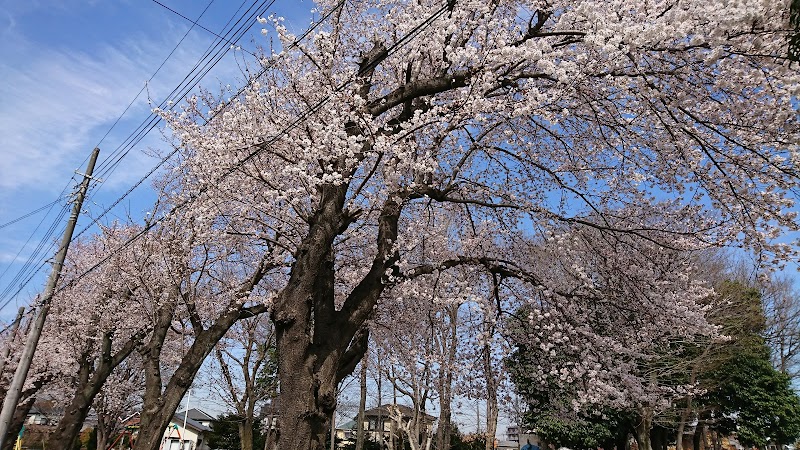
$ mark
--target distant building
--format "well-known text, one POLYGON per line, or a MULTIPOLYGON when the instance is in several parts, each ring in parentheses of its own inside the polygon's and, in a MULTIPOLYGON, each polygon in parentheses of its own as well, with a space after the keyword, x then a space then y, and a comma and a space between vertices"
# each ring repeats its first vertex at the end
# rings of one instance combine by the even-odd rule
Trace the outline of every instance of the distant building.
POLYGON ((64 408, 60 406, 55 402, 51 400, 39 400, 37 399, 29 411, 26 418, 26 424, 37 425, 56 425, 64 413, 64 408))
MULTIPOLYGON (((383 432, 383 438, 385 442, 392 440, 401 441, 405 438, 402 433, 400 425, 394 418, 399 416, 403 424, 408 424, 414 417, 415 410, 405 405, 385 405, 378 408, 374 408, 364 411, 364 427, 366 438, 379 442, 382 428, 383 432)), ((354 442, 356 438, 358 416, 352 420, 336 428, 336 437, 342 441, 341 445, 354 442)), ((420 412, 422 423, 420 429, 421 433, 432 432, 435 417, 426 413, 420 412)))
MULTIPOLYGON (((216 418, 202 410, 194 408, 188 410, 188 418, 205 426, 213 429, 213 423, 216 419, 216 418)), ((183 417, 185 413, 184 412, 180 412, 175 415, 183 417)))
MULTIPOLYGON (((172 419, 164 433, 160 450, 211 450, 205 439, 205 433, 211 431, 211 427, 193 419, 184 412, 180 412, 173 415, 172 419)), ((194 414, 201 420, 205 420, 210 424, 214 418, 201 411, 197 410, 190 410, 189 413, 196 411, 201 414, 194 414)))

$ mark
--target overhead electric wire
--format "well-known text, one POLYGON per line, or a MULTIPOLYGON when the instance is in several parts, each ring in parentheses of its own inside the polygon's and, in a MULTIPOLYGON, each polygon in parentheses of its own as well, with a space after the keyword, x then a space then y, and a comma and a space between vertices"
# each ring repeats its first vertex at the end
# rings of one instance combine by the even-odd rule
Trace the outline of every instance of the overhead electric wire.
POLYGON ((95 146, 95 147, 99 148, 105 139, 120 121, 131 107, 145 90, 147 86, 147 83, 151 82, 167 62, 177 50, 192 30, 197 23, 203 16, 214 2, 216 0, 210 0, 196 21, 192 21, 187 18, 192 24, 161 63, 143 86, 121 113, 95 146))
MULTIPOLYGON (((213 69, 226 54, 233 42, 238 42, 251 27, 255 17, 265 14, 277 0, 260 0, 250 4, 241 15, 237 15, 248 2, 244 0, 223 27, 225 38, 201 25, 199 26, 218 38, 209 45, 190 71, 160 104, 161 108, 177 103, 189 93, 209 71, 213 69)), ((123 143, 98 166, 99 170, 92 184, 92 196, 96 193, 95 187, 103 183, 100 178, 107 178, 136 144, 140 142, 161 120, 160 116, 152 113, 123 142, 123 143)), ((66 204, 61 213, 19 272, 0 294, 0 302, 12 291, 19 281, 27 277, 19 286, 15 293, 0 307, 0 311, 11 302, 45 265, 46 261, 39 265, 33 272, 28 271, 38 258, 46 242, 51 239, 56 226, 62 220, 68 209, 66 204)), ((177 148, 164 158, 122 196, 106 209, 73 238, 76 239, 86 232, 156 171, 170 158, 176 153, 177 148)), ((195 22, 181 15, 194 24, 185 34, 159 66, 147 82, 154 78, 210 7, 214 0, 211 0, 195 22)), ((146 84, 129 104, 101 139, 97 146, 105 139, 145 89, 146 84)), ((26 243, 17 256, 25 249, 26 243)))
MULTIPOLYGON (((227 53, 228 46, 222 47, 218 46, 219 41, 208 47, 204 55, 181 83, 182 86, 191 74, 207 57, 215 46, 219 47, 213 57, 215 59, 212 65, 207 61, 203 68, 203 72, 196 74, 188 83, 178 99, 185 97, 199 82, 219 61, 227 53), (222 48, 226 51, 221 52, 222 48)), ((120 197, 116 200, 100 214, 88 225, 77 234, 76 238, 85 233, 125 198, 159 169, 179 150, 176 148, 164 157, 120 197)), ((231 30, 238 25, 236 40, 241 39, 242 35, 248 30, 250 26, 245 26, 252 17, 258 15, 260 11, 267 11, 277 0, 271 0, 267 6, 263 7, 266 0, 261 2, 261 6, 251 13, 249 18, 244 17, 253 9, 252 5, 235 23, 231 30)), ((147 130, 142 129, 134 139, 129 141, 127 149, 114 164, 115 165, 151 130, 160 122, 161 117, 151 113, 149 119, 147 130)), ((175 97, 176 91, 180 88, 180 84, 170 95, 163 100, 160 106, 166 106, 169 102, 176 103, 170 99, 175 97)), ((232 17, 225 26, 227 27, 233 19, 232 17)), ((110 173, 108 168, 105 173, 110 173)), ((107 176, 102 174, 99 176, 107 176)))
MULTIPOLYGON (((157 107, 161 109, 171 109, 192 90, 207 73, 214 68, 230 49, 229 41, 238 41, 252 26, 253 19, 267 10, 274 4, 276 0, 261 0, 253 3, 236 21, 225 33, 226 37, 232 35, 232 39, 218 38, 211 43, 198 61, 190 71, 172 92, 163 99, 157 107)), ((98 165, 99 177, 104 177, 117 166, 122 159, 162 120, 158 114, 151 113, 123 143, 108 157, 98 165)), ((225 26, 228 27, 233 19, 232 17, 225 26)))
MULTIPOLYGON (((288 48, 295 47, 297 45, 316 28, 327 20, 333 13, 344 5, 345 1, 346 0, 342 0, 333 8, 319 20, 317 21, 310 27, 301 35, 297 38, 295 40, 288 48)), ((118 204, 137 187, 142 183, 168 160, 172 156, 176 153, 178 149, 174 149, 168 156, 164 158, 153 168, 149 171, 147 175, 138 181, 134 186, 130 188, 126 194, 115 201, 112 207, 118 204)), ((234 98, 241 94, 245 90, 248 85, 258 78, 270 68, 274 64, 273 60, 272 64, 266 65, 255 77, 250 79, 246 85, 239 90, 234 98)), ((90 225, 85 228, 77 235, 74 237, 76 238, 87 231, 91 227, 99 221, 99 219, 108 214, 112 208, 107 208, 101 215, 96 218, 90 225)), ((44 262, 20 287, 17 291, 17 295, 37 272, 44 266, 44 262)), ((21 277, 17 277, 13 283, 9 285, 5 291, 0 295, 0 301, 10 290, 10 289, 16 282, 21 277)), ((241 26, 237 30, 237 32, 241 31, 236 38, 237 40, 240 39, 244 32, 245 32, 250 28, 248 27, 245 28, 241 26)), ((206 123, 214 117, 220 112, 227 106, 227 104, 222 107, 214 112, 209 119, 206 120, 206 123)), ((140 129, 139 133, 141 136, 134 142, 129 140, 127 141, 133 142, 131 146, 137 143, 142 139, 144 135, 142 134, 140 129)), ((113 165, 116 166, 124 155, 131 150, 128 148, 121 157, 119 157, 113 165)), ((272 0, 269 4, 265 9, 267 9, 275 3, 275 0, 272 0)), ((13 297, 6 302, 0 310, 6 306, 11 300, 13 297)), ((144 134, 150 131, 155 125, 154 123, 144 134)), ((162 102, 162 106, 167 102, 169 97, 162 102)), ((236 24, 241 23, 242 19, 240 17, 236 24)), ((219 61, 219 57, 214 63, 214 66, 219 61)), ((211 69, 209 68, 203 74, 203 76, 211 69)), ((209 50, 207 50, 205 55, 209 55, 209 50)), ((225 34, 230 35, 230 30, 225 34)), ((170 94, 173 95, 177 88, 170 94)), ((182 94, 181 98, 186 95, 187 94, 182 94)), ((209 49, 213 47, 213 43, 209 48, 209 49)), ((189 77, 184 77, 184 81, 189 77)), ((228 21, 229 25, 232 19, 228 21)), ((247 10, 252 10, 252 7, 247 10)), ((395 44, 399 44, 402 40, 397 43, 395 44)), ((219 55, 219 50, 216 54, 219 55)), ((43 240, 40 246, 45 241, 43 240)), ((93 267, 90 271, 95 269, 93 267)), ((229 39, 226 43, 230 42, 229 39)), ((245 161, 242 161, 242 165, 245 161)), ((261 3, 263 6, 264 2, 261 3)), ((121 148, 122 146, 118 147, 121 148)), ((94 183, 97 184, 97 182, 94 183)), ((66 206, 65 209, 66 212, 66 206)))
MULTIPOLYGON (((231 45, 235 45, 235 42, 232 42, 226 39, 215 32, 200 24, 187 17, 179 12, 164 4, 158 0, 152 0, 153 2, 158 4, 167 10, 184 19, 192 23, 202 29, 215 36, 220 39, 224 40, 231 45)), ((245 49, 242 50, 246 52, 255 57, 258 56, 245 49)))
MULTIPOLYGON (((38 254, 43 247, 51 238, 56 228, 68 210, 68 205, 66 202, 62 207, 56 218, 42 237, 34 250, 29 256, 23 266, 11 282, 7 285, 7 289, 21 278, 25 276, 25 270, 32 264, 34 260, 38 259, 38 254)), ((51 205, 47 214, 37 225, 31 233, 26 241, 14 257, 8 264, 5 269, 0 275, 0 280, 4 277, 10 268, 16 261, 19 256, 25 249, 45 221, 55 203, 51 205)), ((0 293, 0 301, 4 295, 0 293)))
MULTIPOLYGON (((222 56, 218 48, 214 55, 209 58, 214 48, 213 42, 206 50, 204 54, 189 73, 161 104, 162 108, 182 87, 184 88, 179 98, 183 98, 200 80, 204 76, 218 63, 222 56), (197 73, 190 79, 194 70, 202 66, 201 73, 197 73), (209 65, 210 60, 213 60, 213 64, 209 65)), ((157 125, 157 121, 150 120, 146 120, 130 135, 116 151, 111 153, 104 163, 112 159, 111 170, 107 169, 105 173, 101 172, 93 182, 91 189, 103 183, 99 179, 100 177, 110 175, 113 170, 130 150, 134 146, 143 139, 143 137, 157 125), (114 155, 122 149, 122 154, 114 155)), ((228 20, 223 29, 227 29, 227 35, 231 37, 232 31, 235 40, 239 40, 249 27, 243 25, 252 22, 253 16, 261 10, 265 11, 276 1, 274 0, 265 8, 255 7, 259 2, 254 2, 235 22, 234 26, 229 28, 230 24, 236 18, 236 14, 244 7, 246 1, 242 3, 232 17, 228 20)), ((44 236, 37 247, 37 249, 28 259, 15 278, 0 295, 0 301, 15 286, 18 281, 26 276, 26 272, 37 257, 43 246, 47 241, 51 239, 53 226, 51 226, 51 232, 44 236)), ((210 7, 214 0, 211 0, 195 22, 181 15, 193 24, 158 67, 148 80, 148 82, 152 81, 181 44, 210 7)), ((96 147, 100 145, 120 121, 145 89, 147 85, 145 85, 136 95, 106 132, 96 147)), ((1 278, 8 270, 30 241, 30 240, 41 225, 40 223, 15 257, 0 277, 1 278)), ((227 45, 231 43, 231 40, 218 35, 207 28, 200 25, 200 27, 216 36, 227 45)), ((66 211, 67 206, 65 205, 61 215, 57 219, 55 225, 59 221, 63 219, 63 215, 66 211)), ((126 196, 130 194, 135 188, 143 182, 143 179, 127 192, 126 196)), ((163 163, 162 163, 148 173, 147 177, 156 171, 163 163)), ((259 6, 263 6, 267 0, 262 0, 259 6)), ((21 287, 22 287, 33 277, 31 276, 21 287)), ((69 187, 68 183, 64 191, 69 187)), ((119 204, 120 199, 115 204, 119 204)), ((52 203, 57 203, 58 199, 52 203)), ((109 209, 104 214, 108 214, 109 209)))
MULTIPOLYGON (((49 231, 41 240, 34 251, 12 281, 6 287, 0 294, 0 301, 4 298, 17 283, 21 279, 27 275, 26 272, 33 262, 37 258, 45 242, 49 241, 57 224, 62 220, 68 209, 67 203, 65 204, 49 231)), ((135 96, 106 132, 95 147, 99 147, 139 97, 146 87, 146 84, 135 96)), ((175 52, 191 31, 193 27, 191 26, 162 62, 148 80, 148 82, 152 81, 169 59, 175 52)), ((5 224, 0 225, 1 228, 16 222, 57 203, 62 198, 64 193, 75 180, 73 177, 56 200, 50 204, 35 211, 5 224)), ((0 280, 4 276, 25 248, 43 222, 42 220, 37 226, 31 235, 6 268, 0 275, 0 280)), ((45 262, 22 283, 17 293, 27 284, 46 262, 45 262)), ((198 18, 199 21, 213 3, 215 0, 210 0, 207 5, 198 18)), ((8 299, 0 308, 1 311, 12 299, 8 299)), ((95 181, 92 187, 96 186, 99 182, 95 181)), ((52 244, 49 248, 53 248, 52 244)), ((15 293, 12 298, 17 295, 15 293)))
MULTIPOLYGON (((11 295, 8 298, 0 307, 0 311, 1 310, 8 306, 10 302, 14 300, 16 296, 20 294, 30 281, 43 269, 47 266, 48 261, 46 260, 39 264, 36 268, 36 270, 32 271, 26 280, 20 284, 17 290, 11 295)), ((35 309, 35 307, 31 307, 31 310, 35 309)))
MULTIPOLYGON (((128 155, 133 148, 157 126, 161 119, 157 114, 151 112, 142 121, 132 133, 107 157, 98 165, 99 177, 106 177, 112 173, 123 159, 128 155)), ((192 68, 169 94, 158 104, 158 108, 168 107, 175 102, 173 98, 180 99, 193 89, 197 82, 210 71, 219 59, 215 60, 219 55, 212 55, 209 47, 192 68)))
MULTIPOLYGON (((221 38, 208 46, 203 54, 194 66, 179 84, 161 103, 160 107, 178 104, 173 99, 183 99, 219 61, 229 49, 230 39, 221 38), (201 72, 193 74, 197 68, 202 66, 201 72), (224 40, 226 45, 222 48, 219 44, 224 40), (213 56, 209 59, 213 51, 213 56)), ((126 154, 151 130, 162 120, 158 115, 152 113, 140 125, 117 149, 125 149, 124 153, 120 154, 113 163, 111 167, 100 167, 101 172, 97 177, 107 177, 126 154)), ((234 14, 225 25, 223 29, 227 29, 226 36, 234 32, 237 42, 250 27, 245 25, 254 17, 268 10, 277 0, 272 0, 264 7, 267 0, 263 0, 258 8, 254 9, 255 3, 248 8, 238 19, 234 20, 246 2, 243 2, 234 14)), ((75 236, 76 239, 94 226, 114 208, 167 162, 179 149, 173 149, 122 195, 118 198, 75 236)), ((107 162, 108 158, 100 165, 102 166, 107 162)))
MULTIPOLYGON (((76 234, 76 238, 82 235, 95 225, 117 205, 129 195, 178 152, 180 148, 174 148, 130 188, 100 214, 89 224, 76 234)), ((328 19, 331 15, 345 4, 347 0, 342 0, 299 36, 285 49, 288 50, 292 49, 299 45, 305 38, 328 19)), ((249 79, 247 83, 238 90, 231 98, 237 98, 246 90, 248 86, 258 79, 271 68, 280 60, 281 55, 263 66, 261 70, 255 75, 249 79)), ((214 110, 204 122, 208 123, 224 110, 231 103, 226 103, 220 108, 214 110)), ((273 0, 268 7, 274 2, 273 0)))
POLYGON ((57 203, 62 199, 60 197, 55 200, 51 202, 25 214, 7 222, 0 225, 0 229, 11 225, 25 219, 42 211, 51 207, 57 203))
MULTIPOLYGON (((45 245, 50 239, 68 212, 69 208, 65 205, 60 212, 34 250, 22 267, 15 276, 5 287, 0 293, 0 301, 7 298, 6 302, 0 307, 0 311, 4 308, 13 300, 14 296, 7 297, 10 292, 18 287, 16 292, 19 293, 38 271, 41 270, 41 266, 46 264, 48 260, 44 260, 37 269, 32 272, 29 269, 34 265, 34 261, 39 261, 48 253, 45 250, 45 245), (22 283, 19 282, 26 277, 28 278, 22 283)), ((55 242, 51 241, 47 249, 48 250, 55 246, 55 242)))
MULTIPOLYGON (((163 220, 173 215, 176 211, 189 205, 201 195, 216 185, 266 148, 277 141, 295 127, 317 111, 331 99, 333 93, 339 93, 366 72, 373 69, 397 50, 410 41, 442 15, 451 6, 452 0, 448 0, 444 5, 425 20, 416 26, 368 65, 360 70, 346 81, 324 97, 275 135, 258 144, 240 147, 238 150, 257 148, 243 159, 224 171, 221 175, 175 206, 165 214, 149 223, 119 246, 86 270, 55 291, 56 294, 73 285, 108 261, 116 254, 147 233, 163 220)), ((342 7, 346 0, 342 0, 328 13, 327 17, 335 10, 342 7)))

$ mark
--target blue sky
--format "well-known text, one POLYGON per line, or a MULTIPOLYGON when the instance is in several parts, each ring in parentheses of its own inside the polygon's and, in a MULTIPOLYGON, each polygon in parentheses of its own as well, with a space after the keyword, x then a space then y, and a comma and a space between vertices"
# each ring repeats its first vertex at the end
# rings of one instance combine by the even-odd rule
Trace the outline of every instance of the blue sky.
MULTIPOLYGON (((63 200, 52 208, 10 225, 4 224, 57 199, 65 187, 73 188, 74 170, 81 170, 93 146, 100 146, 99 168, 108 167, 107 159, 150 114, 149 98, 158 104, 184 77, 216 37, 191 23, 151 0, 0 0, 0 143, 0 294, 10 289, 0 300, 0 321, 7 322, 20 306, 25 306, 41 290, 50 265, 45 264, 13 300, 10 295, 33 273, 30 269, 17 276, 44 237, 44 246, 31 261, 33 269, 52 256, 65 221, 60 221, 52 237, 47 238, 47 229, 56 222, 63 200), (145 83, 174 48, 174 52, 151 82, 145 83), (108 131, 130 103, 131 107, 112 130, 108 131), (148 88, 131 103, 145 84, 148 88)), ((79 231, 117 199, 158 162, 152 151, 167 148, 157 128, 149 133, 121 162, 113 172, 102 173, 103 182, 85 205, 78 227, 79 231)), ((158 0, 209 29, 221 34, 226 23, 243 4, 246 8, 261 0, 158 0)), ((261 26, 254 19, 238 44, 245 50, 229 52, 199 84, 212 88, 225 84, 240 85, 241 77, 237 62, 267 40, 261 34, 261 26)), ((152 205, 153 195, 147 181, 101 221, 140 217, 152 205)), ((312 2, 278 0, 267 11, 285 17, 288 28, 299 32, 309 25, 312 2)))

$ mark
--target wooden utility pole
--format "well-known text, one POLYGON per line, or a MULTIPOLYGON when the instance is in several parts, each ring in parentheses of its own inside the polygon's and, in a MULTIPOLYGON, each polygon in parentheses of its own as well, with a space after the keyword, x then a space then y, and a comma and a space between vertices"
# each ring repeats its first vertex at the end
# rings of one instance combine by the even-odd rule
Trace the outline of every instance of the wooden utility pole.
POLYGON ((83 180, 80 184, 74 204, 57 254, 41 300, 41 306, 26 340, 25 346, 11 384, 5 397, 0 415, 0 448, 2 448, 26 378, 40 337, 61 272, 66 255, 89 184, 100 149, 95 148, 92 153, 83 180))
MULTIPOLYGON (((366 353, 362 358, 361 364, 360 381, 360 393, 359 408, 357 418, 357 433, 355 450, 363 450, 364 446, 365 434, 364 426, 367 389, 368 353, 366 353)), ((382 422, 379 426, 383 426, 382 422)))

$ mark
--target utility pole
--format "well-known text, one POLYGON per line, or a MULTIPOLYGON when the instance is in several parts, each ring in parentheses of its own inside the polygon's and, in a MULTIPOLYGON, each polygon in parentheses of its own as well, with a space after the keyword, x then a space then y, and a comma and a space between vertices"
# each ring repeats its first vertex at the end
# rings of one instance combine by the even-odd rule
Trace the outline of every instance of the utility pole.
POLYGON ((93 170, 100 150, 95 148, 92 153, 83 180, 80 184, 74 204, 57 254, 41 300, 41 306, 26 340, 25 346, 11 384, 5 397, 0 415, 0 448, 2 448, 9 428, 42 331, 61 272, 68 248, 71 241, 79 214, 92 177, 93 170))
POLYGON ((186 408, 185 412, 182 432, 180 436, 180 450, 186 450, 184 447, 184 439, 186 435, 186 429, 188 418, 188 414, 190 405, 191 391, 191 386, 188 391, 186 402, 186 408))
POLYGON ((12 338, 8 343, 6 347, 3 351, 2 356, 0 356, 0 376, 3 372, 10 353, 11 347, 13 343, 13 338, 16 334, 19 325, 24 314, 25 309, 24 307, 20 307, 16 318, 11 327, 11 331, 10 335, 12 338))

